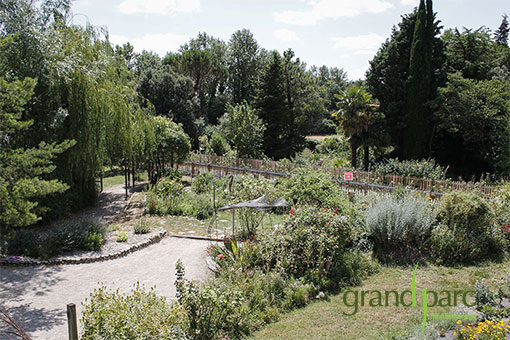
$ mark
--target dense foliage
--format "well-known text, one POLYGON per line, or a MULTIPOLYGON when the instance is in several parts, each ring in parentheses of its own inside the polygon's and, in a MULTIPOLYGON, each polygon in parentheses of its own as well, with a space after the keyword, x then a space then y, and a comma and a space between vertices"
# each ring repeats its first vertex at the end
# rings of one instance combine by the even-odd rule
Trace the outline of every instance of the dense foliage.
POLYGON ((70 1, 36 3, 31 1, 9 1, 0 3, 0 62, 2 122, 1 132, 3 145, 2 150, 1 177, 8 184, 1 188, 3 206, 0 215, 3 233, 11 231, 13 227, 33 224, 43 217, 55 216, 95 202, 97 194, 96 178, 102 173, 104 166, 121 165, 126 168, 135 168, 137 163, 160 164, 158 170, 165 166, 162 162, 181 161, 190 149, 188 138, 176 124, 168 120, 152 118, 153 105, 140 98, 135 81, 136 74, 128 61, 129 46, 113 48, 101 31, 91 26, 83 27, 69 24, 70 1), (39 204, 44 196, 45 209, 39 204))
POLYGON ((433 230, 431 248, 436 261, 444 263, 461 262, 470 262, 486 258, 498 258, 502 256, 506 245, 500 229, 494 225, 494 211, 484 199, 472 194, 458 192, 454 192, 444 196, 441 201, 441 207, 439 213, 439 220, 441 224, 433 230))
POLYGON ((448 29, 439 37, 441 28, 432 11, 432 1, 422 0, 418 9, 402 18, 402 22, 395 28, 389 40, 384 43, 372 61, 367 76, 368 89, 380 103, 380 109, 386 117, 384 127, 391 137, 391 144, 396 147, 392 155, 404 160, 434 157, 441 165, 448 166, 452 174, 469 177, 487 172, 507 176, 510 151, 508 140, 510 134, 508 98, 510 59, 510 49, 507 44, 508 24, 506 16, 493 38, 489 29, 483 26, 477 29, 448 29))
POLYGON ((11 227, 23 227, 37 222, 45 208, 39 204, 41 199, 53 194, 64 192, 69 186, 57 180, 45 180, 42 176, 52 173, 55 169, 52 159, 58 154, 63 152, 75 143, 67 141, 58 144, 54 143, 49 144, 42 142, 36 147, 26 148, 18 141, 18 137, 22 130, 30 127, 33 121, 21 121, 23 108, 30 99, 36 82, 30 78, 26 78, 22 81, 17 80, 10 83, 0 77, 0 184, 0 237, 6 237, 13 233, 11 227))
POLYGON ((373 164, 370 168, 371 171, 384 174, 392 174, 404 176, 409 176, 423 178, 428 178, 438 180, 445 180, 447 169, 443 168, 433 160, 423 160, 419 161, 413 160, 408 160, 400 161, 397 159, 389 159, 373 164))
POLYGON ((156 295, 153 289, 148 290, 137 284, 129 294, 122 294, 118 291, 112 291, 103 285, 95 289, 85 303, 82 318, 82 330, 81 339, 85 340, 108 339, 114 340, 127 339, 185 339, 185 315, 182 309, 177 306, 168 304, 164 298, 156 295))

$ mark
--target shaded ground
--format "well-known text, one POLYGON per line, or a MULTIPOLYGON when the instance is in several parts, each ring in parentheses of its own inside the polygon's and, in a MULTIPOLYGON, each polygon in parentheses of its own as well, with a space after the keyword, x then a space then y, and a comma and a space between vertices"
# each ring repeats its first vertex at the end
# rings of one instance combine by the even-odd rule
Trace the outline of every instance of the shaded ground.
POLYGON ((154 286, 158 294, 170 298, 174 298, 175 263, 181 258, 186 268, 186 278, 194 280, 203 280, 210 276, 205 260, 206 252, 209 242, 205 241, 171 238, 167 237, 159 243, 116 260, 78 265, 72 265, 16 268, 0 267, 0 307, 13 317, 34 340, 67 340, 66 304, 75 302, 80 317, 82 301, 98 286, 98 282, 103 282, 110 288, 118 288, 123 292, 128 291, 137 281, 149 287, 154 286))

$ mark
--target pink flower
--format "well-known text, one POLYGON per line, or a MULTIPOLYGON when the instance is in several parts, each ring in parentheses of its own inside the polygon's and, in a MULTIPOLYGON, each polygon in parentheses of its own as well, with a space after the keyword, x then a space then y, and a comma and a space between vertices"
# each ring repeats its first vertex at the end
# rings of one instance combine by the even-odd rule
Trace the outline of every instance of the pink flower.
POLYGON ((225 257, 225 255, 220 253, 220 254, 217 255, 217 259, 221 259, 225 257))
POLYGON ((294 214, 296 210, 293 208, 290 210, 290 214, 294 214))

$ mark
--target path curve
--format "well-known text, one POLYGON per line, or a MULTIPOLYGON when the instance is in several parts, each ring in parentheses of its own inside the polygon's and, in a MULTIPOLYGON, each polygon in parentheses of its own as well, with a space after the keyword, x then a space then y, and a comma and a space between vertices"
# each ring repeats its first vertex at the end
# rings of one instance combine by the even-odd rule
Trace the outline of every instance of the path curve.
POLYGON ((186 269, 186 278, 193 280, 203 280, 212 276, 206 265, 207 248, 210 242, 206 241, 166 237, 159 243, 131 254, 123 258, 104 262, 76 265, 26 267, 22 268, 0 267, 0 308, 6 310, 34 340, 67 340, 67 330, 66 307, 67 303, 76 303, 78 311, 78 318, 81 317, 81 304, 98 285, 98 282, 103 282, 110 288, 119 288, 121 292, 126 292, 138 281, 148 287, 154 286, 157 293, 171 299, 175 296, 174 282, 175 278, 175 265, 178 259, 182 260, 186 269))

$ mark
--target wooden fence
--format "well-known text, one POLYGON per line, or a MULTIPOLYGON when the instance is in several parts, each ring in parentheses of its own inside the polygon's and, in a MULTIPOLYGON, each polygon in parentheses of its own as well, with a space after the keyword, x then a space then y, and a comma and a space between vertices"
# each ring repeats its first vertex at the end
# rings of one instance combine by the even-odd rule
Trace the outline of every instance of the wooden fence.
MULTIPOLYGON (((314 169, 326 172, 331 174, 333 180, 346 187, 351 187, 355 190, 360 191, 393 191, 397 186, 402 186, 415 191, 429 193, 433 195, 440 195, 443 193, 457 190, 462 191, 475 191, 484 196, 490 197, 497 187, 472 182, 468 182, 444 180, 436 180, 425 178, 387 174, 383 174, 359 170, 353 171, 353 181, 344 181, 344 173, 352 170, 339 168, 330 168, 317 166, 313 166, 314 169)), ((304 165, 294 163, 287 161, 279 161, 252 159, 234 158, 196 154, 194 154, 190 159, 179 166, 180 170, 186 172, 192 176, 203 171, 211 171, 220 176, 225 176, 231 174, 242 174, 249 173, 270 178, 275 178, 283 176, 287 176, 295 169, 304 165)))

